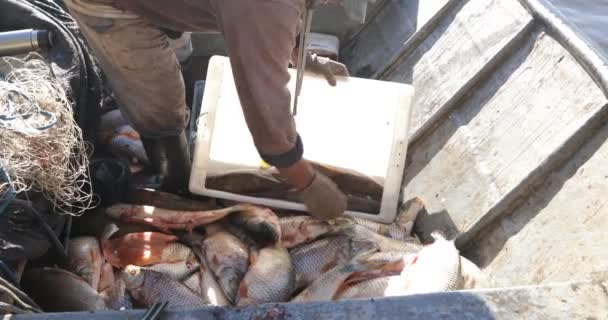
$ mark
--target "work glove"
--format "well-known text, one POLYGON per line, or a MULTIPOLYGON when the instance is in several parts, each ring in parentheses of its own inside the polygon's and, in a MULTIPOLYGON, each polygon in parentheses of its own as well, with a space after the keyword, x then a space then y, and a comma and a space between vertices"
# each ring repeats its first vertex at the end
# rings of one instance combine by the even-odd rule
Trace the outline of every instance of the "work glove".
POLYGON ((318 74, 324 76, 328 83, 332 86, 336 86, 336 76, 349 76, 349 72, 346 66, 339 62, 330 59, 326 57, 319 56, 315 54, 307 53, 306 69, 313 73, 318 74))
POLYGON ((316 172, 313 177, 311 184, 301 191, 301 197, 310 215, 321 220, 327 220, 335 218, 343 214, 347 208, 347 198, 339 189, 336 184, 327 177, 317 172, 316 172))

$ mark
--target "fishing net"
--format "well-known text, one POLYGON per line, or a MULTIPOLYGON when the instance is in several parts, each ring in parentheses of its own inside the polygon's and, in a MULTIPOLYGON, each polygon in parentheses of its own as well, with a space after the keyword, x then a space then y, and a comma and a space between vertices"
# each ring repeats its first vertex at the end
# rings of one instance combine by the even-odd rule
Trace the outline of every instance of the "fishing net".
POLYGON ((0 166, 8 175, 8 181, 0 181, 0 195, 9 192, 19 193, 31 190, 43 193, 53 204, 56 212, 64 214, 80 215, 87 209, 93 206, 93 202, 88 170, 87 146, 83 140, 81 131, 74 119, 72 107, 58 78, 54 77, 49 64, 39 54, 31 54, 22 59, 14 57, 4 57, 0 61, 0 114, 0 166), (1 69, 8 70, 4 75, 1 69))

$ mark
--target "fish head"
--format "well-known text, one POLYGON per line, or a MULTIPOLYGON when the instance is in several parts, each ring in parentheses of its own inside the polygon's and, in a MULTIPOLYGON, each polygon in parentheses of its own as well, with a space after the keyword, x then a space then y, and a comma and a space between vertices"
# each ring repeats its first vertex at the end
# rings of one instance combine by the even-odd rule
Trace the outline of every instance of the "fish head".
POLYGON ((131 205, 121 204, 116 204, 112 206, 107 208, 106 207, 105 213, 109 216, 116 219, 121 219, 121 218, 125 213, 129 212, 132 206, 131 205))
POLYGON ((371 253, 378 251, 378 247, 374 242, 366 240, 352 239, 350 243, 351 256, 358 256, 362 254, 371 253))
POLYGON ((134 265, 129 265, 123 270, 122 277, 127 289, 131 290, 135 290, 144 286, 145 275, 142 268, 134 265))
POLYGON ((272 210, 251 205, 244 205, 240 207, 241 211, 229 216, 230 221, 239 226, 243 227, 249 235, 262 245, 268 245, 277 243, 281 238, 281 230, 279 220, 272 210))

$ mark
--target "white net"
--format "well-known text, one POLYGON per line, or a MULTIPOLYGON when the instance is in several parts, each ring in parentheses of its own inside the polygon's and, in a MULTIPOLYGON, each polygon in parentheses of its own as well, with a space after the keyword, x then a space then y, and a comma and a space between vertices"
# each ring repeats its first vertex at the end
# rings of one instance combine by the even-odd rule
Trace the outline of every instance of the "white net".
POLYGON ((0 78, 0 167, 6 171, 9 181, 0 182, 0 196, 11 188, 17 193, 31 190, 41 192, 54 204, 56 213, 79 215, 94 205, 88 172, 87 146, 82 137, 82 132, 74 120, 72 107, 58 79, 53 76, 49 64, 39 54, 31 54, 24 58, 4 57, 1 62, 9 72, 0 78))

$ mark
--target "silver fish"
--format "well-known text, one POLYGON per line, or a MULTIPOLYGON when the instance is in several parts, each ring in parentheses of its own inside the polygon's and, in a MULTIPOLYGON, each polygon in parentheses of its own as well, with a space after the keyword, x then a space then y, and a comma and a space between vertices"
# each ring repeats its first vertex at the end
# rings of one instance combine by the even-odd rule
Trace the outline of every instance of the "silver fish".
POLYGON ((246 210, 241 210, 230 215, 227 219, 233 224, 244 229, 256 242, 263 246, 277 244, 281 239, 281 229, 278 216, 271 210, 267 208, 252 206, 248 206, 246 210))
POLYGON ((140 303, 147 305, 162 302, 167 302, 170 307, 195 307, 211 304, 181 283, 172 279, 168 276, 161 273, 135 266, 130 265, 125 268, 122 273, 122 277, 131 296, 140 303))
POLYGON ((423 246, 416 238, 412 238, 407 241, 403 241, 397 240, 383 236, 363 226, 356 224, 354 224, 349 227, 344 228, 339 232, 356 239, 371 241, 377 245, 381 251, 397 251, 407 253, 415 253, 420 251, 423 246))
POLYGON ((263 248, 258 253, 252 253, 251 266, 246 274, 239 287, 236 302, 236 306, 248 306, 248 305, 287 301, 294 291, 295 279, 295 273, 292 266, 290 256, 287 250, 283 247, 279 245, 275 245, 263 248))
POLYGON ((363 253, 376 251, 377 247, 372 242, 352 239, 343 235, 339 235, 323 239, 307 244, 298 247, 291 250, 290 254, 296 274, 296 290, 306 287, 316 280, 324 273, 336 266, 349 262, 354 257, 363 253))
POLYGON ((353 218, 356 223, 370 230, 383 236, 402 241, 411 241, 415 238, 410 237, 406 232, 407 231, 402 229, 398 225, 394 223, 390 224, 383 224, 360 218, 353 218))
POLYGON ((163 262, 157 263, 148 267, 148 269, 169 275, 173 280, 181 281, 198 271, 200 266, 199 262, 191 248, 179 243, 173 243, 168 245, 163 254, 166 252, 172 252, 167 257, 163 256, 163 262))
POLYGON ((223 291, 211 269, 208 262, 205 257, 203 246, 204 237, 200 234, 195 232, 185 233, 180 234, 180 240, 190 246, 200 263, 199 272, 193 274, 182 282, 185 285, 204 299, 210 302, 212 305, 221 306, 231 305, 231 303, 226 297, 223 291))
POLYGON ((469 260, 461 256, 460 260, 462 276, 463 276, 463 289, 488 288, 492 287, 491 283, 487 277, 479 267, 469 260))
POLYGON ((377 298, 390 296, 392 294, 386 291, 392 286, 396 286, 395 283, 399 283, 402 279, 400 276, 396 275, 397 276, 390 276, 377 278, 365 281, 349 287, 338 296, 337 300, 351 299, 372 298, 377 298))
POLYGON ((432 234, 435 240, 433 244, 425 246, 418 254, 415 260, 410 265, 406 266, 401 274, 403 278, 403 284, 409 294, 418 293, 438 292, 461 289, 463 286, 463 280, 460 261, 460 255, 454 244, 454 241, 448 241, 444 237, 437 233, 432 234))
POLYGON ((62 269, 50 268, 43 268, 41 269, 31 269, 25 272, 21 284, 24 290, 41 306, 44 311, 49 312, 88 311, 98 311, 106 309, 106 305, 101 295, 86 282, 82 278, 62 269))
POLYGON ((334 300, 345 290, 349 287, 347 280, 352 277, 358 277, 362 275, 366 277, 389 275, 389 273, 383 270, 385 263, 374 261, 368 261, 364 260, 354 260, 349 263, 343 265, 337 266, 324 274, 316 280, 308 287, 295 297, 291 302, 301 302, 324 301, 334 300))
POLYGON ((80 237, 71 239, 68 246, 68 269, 84 279, 93 288, 98 288, 102 267, 104 261, 99 242, 95 237, 80 237))
POLYGON ((412 231, 414 225, 418 215, 425 210, 425 205, 422 199, 416 197, 401 205, 398 213, 394 223, 401 229, 404 230, 407 235, 411 235, 412 231))
POLYGON ((130 297, 127 293, 126 284, 122 278, 118 277, 115 281, 112 286, 105 290, 100 293, 109 308, 114 310, 118 310, 133 309, 133 303, 130 297))
POLYGON ((235 236, 223 229, 220 225, 212 224, 205 228, 207 236, 203 242, 205 250, 205 257, 211 269, 217 278, 226 296, 230 301, 234 301, 240 284, 246 273, 249 265, 249 252, 248 247, 235 236))
POLYGON ((281 241, 284 246, 289 249, 301 244, 307 243, 316 239, 335 230, 335 226, 325 221, 319 220, 309 216, 295 216, 280 218, 279 222, 281 230, 281 241))

